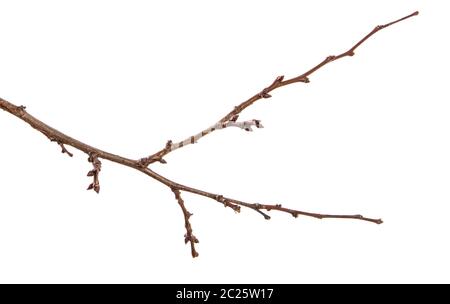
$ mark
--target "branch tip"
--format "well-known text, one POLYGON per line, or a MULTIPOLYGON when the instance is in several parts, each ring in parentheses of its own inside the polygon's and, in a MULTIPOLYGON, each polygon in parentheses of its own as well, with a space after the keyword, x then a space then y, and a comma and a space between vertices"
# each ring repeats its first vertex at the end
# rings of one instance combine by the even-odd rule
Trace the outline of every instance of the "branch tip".
POLYGON ((270 220, 271 218, 271 217, 265 214, 263 214, 265 220, 270 220))
MULTIPOLYGON (((61 153, 64 153, 62 154, 66 153, 69 157, 73 157, 73 154, 67 150, 65 146, 62 142, 58 141, 57 142, 58 144, 61 148, 61 153)), ((55 141, 51 139, 49 139, 52 141, 55 141)))

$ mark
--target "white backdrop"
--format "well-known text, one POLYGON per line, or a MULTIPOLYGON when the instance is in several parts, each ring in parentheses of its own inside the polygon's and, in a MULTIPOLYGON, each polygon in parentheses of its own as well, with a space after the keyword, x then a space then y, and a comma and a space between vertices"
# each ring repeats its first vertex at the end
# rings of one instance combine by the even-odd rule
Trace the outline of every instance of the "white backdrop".
POLYGON ((0 97, 26 106, 29 113, 68 134, 94 146, 132 158, 142 157, 162 148, 168 139, 182 140, 215 122, 234 107, 272 82, 277 75, 297 76, 326 57, 346 50, 376 25, 382 24, 419 10, 420 15, 378 33, 358 50, 355 56, 334 62, 311 76, 311 83, 291 85, 273 92, 273 98, 260 101, 242 114, 242 119, 261 119, 266 128, 251 133, 233 129, 222 130, 167 156, 168 165, 157 164, 152 167, 164 176, 195 187, 251 202, 278 203, 301 210, 331 213, 360 213, 372 217, 383 217, 384 225, 342 220, 318 220, 273 213, 270 222, 249 209, 237 214, 213 201, 185 193, 186 206, 194 215, 191 220, 201 256, 194 260, 183 241, 184 227, 182 214, 169 189, 134 170, 104 161, 100 178, 102 189, 99 195, 85 189, 91 180, 85 175, 91 168, 86 155, 76 150, 72 159, 60 153, 60 148, 20 120, 2 111, 0 115, 0 282, 150 283, 155 282, 275 282, 279 283, 330 282, 450 282, 449 259, 450 111, 448 90, 449 48, 445 43, 449 23, 444 1, 232 1, 20 1, 0 1, 0 97))

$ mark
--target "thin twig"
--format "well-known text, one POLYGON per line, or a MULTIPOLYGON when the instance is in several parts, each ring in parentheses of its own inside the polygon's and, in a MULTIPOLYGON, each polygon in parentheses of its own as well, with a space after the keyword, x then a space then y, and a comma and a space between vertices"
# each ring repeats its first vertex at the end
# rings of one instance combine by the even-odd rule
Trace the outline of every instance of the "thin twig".
MULTIPOLYGON (((285 76, 279 76, 273 81, 271 85, 265 88, 247 100, 237 106, 217 122, 217 124, 229 122, 237 118, 242 111, 260 99, 264 99, 272 97, 269 93, 276 89, 290 84, 302 82, 303 83, 309 83, 310 81, 309 76, 327 64, 347 56, 352 56, 355 54, 355 50, 368 39, 380 30, 419 14, 419 12, 417 11, 409 15, 389 23, 377 26, 348 50, 336 56, 332 55, 327 57, 318 64, 306 72, 298 76, 284 80, 285 76)), ((143 159, 147 160, 143 164, 147 166, 154 162, 158 161, 175 149, 169 149, 165 148, 143 159)))
MULTIPOLYGON (((51 140, 57 142, 64 153, 73 156, 64 146, 67 145, 89 154, 88 160, 93 164, 93 170, 89 171, 88 176, 93 176, 93 181, 88 188, 99 193, 100 187, 98 176, 101 170, 101 164, 100 159, 105 159, 137 170, 147 175, 168 187, 172 190, 183 212, 186 231, 185 242, 191 242, 191 251, 193 257, 199 256, 194 246, 199 241, 193 234, 189 219, 191 215, 187 210, 181 197, 181 191, 189 192, 198 195, 210 198, 232 209, 237 213, 241 211, 241 207, 245 207, 260 213, 266 220, 271 218, 264 211, 274 210, 290 214, 295 217, 302 215, 320 219, 329 218, 362 220, 378 224, 382 223, 381 219, 368 218, 361 215, 336 215, 313 213, 286 208, 279 204, 274 205, 249 203, 215 194, 177 183, 151 170, 148 165, 157 161, 165 163, 163 157, 175 149, 185 145, 184 141, 174 144, 169 140, 165 148, 148 157, 137 160, 127 158, 93 147, 71 137, 53 128, 29 114, 24 106, 17 106, 5 100, 0 98, 0 108, 26 122, 32 127, 44 134, 51 140)), ((271 98, 270 92, 282 86, 297 82, 309 82, 310 75, 328 63, 347 56, 353 56, 356 49, 365 41, 380 30, 418 14, 416 12, 405 17, 375 28, 347 51, 337 56, 330 56, 308 71, 301 75, 287 80, 282 76, 277 77, 273 83, 246 101, 242 103, 215 124, 215 128, 233 126, 245 129, 252 126, 261 127, 260 122, 256 120, 245 122, 238 122, 239 113, 261 98, 271 98)), ((190 144, 213 131, 209 128, 206 134, 200 133, 188 139, 190 144)))
POLYGON ((186 208, 180 192, 178 189, 174 187, 170 189, 172 190, 179 205, 182 210, 184 218, 185 223, 186 233, 184 236, 186 245, 189 241, 191 248, 191 253, 193 258, 198 257, 198 252, 196 251, 195 244, 200 242, 199 241, 193 234, 193 230, 190 223, 189 219, 193 214, 189 212, 186 208))
POLYGON ((92 190, 92 189, 97 193, 99 193, 100 189, 99 176, 99 174, 101 170, 101 162, 98 158, 98 155, 94 152, 90 152, 89 154, 88 161, 92 163, 93 165, 93 169, 88 172, 87 176, 93 177, 93 182, 88 186, 87 190, 92 190))
MULTIPOLYGON (((269 211, 274 210, 290 214, 296 218, 300 215, 304 216, 313 217, 319 219, 333 218, 338 219, 350 219, 366 221, 378 224, 384 223, 381 219, 368 218, 358 214, 356 215, 335 215, 315 213, 308 212, 282 207, 282 204, 267 204, 249 203, 238 200, 231 198, 225 197, 222 195, 215 194, 178 184, 177 185, 178 189, 213 199, 221 203, 227 202, 229 204, 234 205, 234 209, 240 206, 248 208, 253 210, 259 213, 268 221, 271 217, 262 211, 263 210, 269 211)), ((240 212, 240 208, 234 211, 240 212)))
POLYGON ((64 153, 68 154, 69 157, 73 157, 73 154, 72 153, 68 151, 63 143, 58 142, 58 144, 61 148, 61 150, 62 148, 61 153, 65 154, 64 153))
MULTIPOLYGON (((236 120, 232 120, 225 122, 219 122, 204 130, 195 135, 189 137, 177 143, 173 143, 170 139, 166 144, 164 149, 150 156, 139 159, 143 167, 146 167, 150 164, 157 161, 163 163, 167 163, 162 157, 170 152, 188 145, 197 143, 198 140, 212 132, 230 127, 236 127, 249 132, 253 131, 253 126, 257 128, 264 128, 260 120, 253 119, 253 120, 244 121, 238 122, 236 120)), ((235 116, 236 119, 239 116, 235 116)))

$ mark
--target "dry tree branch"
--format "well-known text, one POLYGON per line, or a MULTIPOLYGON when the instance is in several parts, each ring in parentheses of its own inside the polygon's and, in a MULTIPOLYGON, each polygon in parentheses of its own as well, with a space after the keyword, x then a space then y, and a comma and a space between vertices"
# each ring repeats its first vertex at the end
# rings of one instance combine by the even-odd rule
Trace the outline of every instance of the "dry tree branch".
MULTIPOLYGON (((318 64, 306 72, 296 77, 290 79, 284 80, 284 76, 278 76, 271 85, 265 88, 247 100, 238 105, 231 111, 217 122, 215 125, 218 125, 232 121, 237 121, 240 113, 259 99, 268 98, 272 97, 269 93, 278 88, 297 82, 310 83, 309 76, 327 64, 347 56, 353 56, 357 48, 373 35, 379 31, 392 25, 419 14, 419 12, 417 11, 409 15, 389 23, 377 26, 348 50, 336 56, 332 55, 327 57, 318 64)), ((165 148, 147 157, 141 159, 142 165, 147 166, 154 162, 158 162, 166 163, 166 161, 162 158, 175 149, 179 148, 191 143, 195 143, 198 139, 210 133, 209 128, 202 132, 200 137, 192 136, 191 138, 196 140, 189 141, 189 139, 174 145, 171 140, 167 143, 165 148)), ((213 129, 210 131, 214 131, 214 127, 213 129)))
POLYGON ((310 75, 327 64, 331 62, 347 56, 353 56, 356 49, 374 34, 382 29, 419 14, 415 12, 407 16, 384 25, 377 26, 348 50, 336 56, 328 56, 321 62, 306 72, 296 77, 284 81, 284 76, 278 76, 272 84, 239 105, 213 125, 197 134, 177 143, 168 141, 163 149, 149 156, 136 160, 127 158, 107 152, 86 144, 67 135, 53 128, 29 114, 24 106, 17 106, 5 100, 0 98, 0 108, 24 121, 56 143, 61 147, 63 153, 73 156, 65 147, 67 145, 86 153, 89 161, 93 165, 93 169, 88 172, 88 176, 93 176, 93 182, 89 185, 88 190, 92 189, 98 193, 100 191, 99 176, 102 164, 100 159, 105 159, 140 171, 171 189, 184 215, 186 232, 185 237, 185 243, 190 242, 192 257, 199 256, 194 246, 199 241, 193 234, 189 219, 192 214, 187 210, 181 195, 181 191, 188 192, 209 198, 216 201, 225 207, 229 207, 237 213, 241 212, 241 207, 245 207, 255 211, 268 220, 270 217, 266 212, 274 210, 290 214, 295 217, 301 215, 321 219, 328 218, 361 220, 379 224, 383 223, 381 219, 368 218, 358 214, 354 215, 334 215, 314 213, 286 208, 279 204, 269 204, 249 203, 226 197, 222 195, 208 192, 177 183, 151 170, 148 166, 155 162, 167 162, 162 158, 172 151, 187 145, 192 144, 213 131, 230 127, 237 127, 250 132, 253 126, 257 128, 263 128, 260 120, 238 121, 240 113, 259 99, 272 97, 269 93, 276 89, 286 85, 299 82, 308 83, 310 75))

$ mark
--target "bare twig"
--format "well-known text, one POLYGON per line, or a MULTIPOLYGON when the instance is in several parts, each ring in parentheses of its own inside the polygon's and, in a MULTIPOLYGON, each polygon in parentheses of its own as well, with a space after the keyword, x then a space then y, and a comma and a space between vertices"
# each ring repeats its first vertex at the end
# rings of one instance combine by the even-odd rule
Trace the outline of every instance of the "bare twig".
POLYGON ((98 158, 98 155, 94 152, 90 152, 89 154, 88 161, 92 163, 93 165, 93 169, 88 172, 87 176, 91 177, 92 175, 93 179, 93 182, 88 186, 87 190, 92 190, 92 188, 95 192, 99 193, 100 189, 99 176, 99 174, 101 170, 101 162, 98 158))
POLYGON ((58 144, 61 148, 61 150, 62 148, 61 153, 65 154, 64 153, 68 154, 69 157, 73 157, 73 154, 67 150, 64 144, 60 142, 58 142, 58 144))
POLYGON ((262 211, 263 210, 269 211, 273 210, 291 214, 293 216, 296 218, 300 215, 304 216, 313 217, 319 219, 333 218, 336 219, 350 219, 366 221, 378 224, 382 224, 384 222, 380 219, 368 218, 358 214, 356 215, 335 215, 315 213, 308 212, 282 207, 282 204, 269 204, 249 203, 226 197, 217 194, 211 193, 182 185, 178 184, 178 188, 181 190, 199 195, 210 198, 224 204, 227 208, 227 206, 232 207, 238 214, 240 211, 240 206, 248 208, 253 210, 259 213, 268 221, 271 217, 262 211))
POLYGON ((212 132, 216 130, 224 129, 228 127, 237 127, 246 131, 253 131, 252 127, 263 128, 263 126, 260 120, 253 119, 253 120, 238 122, 236 121, 238 116, 234 116, 236 120, 232 120, 225 122, 219 122, 195 135, 189 137, 184 140, 177 143, 173 143, 169 140, 166 144, 164 149, 148 157, 142 158, 139 160, 143 167, 146 167, 153 162, 158 161, 162 163, 166 163, 167 162, 162 158, 170 152, 188 145, 191 144, 197 143, 198 140, 212 132))
POLYGON ((193 234, 193 231, 189 220, 190 218, 193 214, 188 211, 185 206, 184 201, 181 197, 181 195, 180 191, 176 188, 171 188, 183 213, 185 223, 186 233, 184 236, 186 245, 189 241, 191 248, 191 253, 193 258, 198 257, 198 253, 195 248, 195 244, 200 242, 199 241, 193 234))
MULTIPOLYGON (((318 64, 306 72, 298 76, 284 80, 285 76, 279 76, 274 80, 272 84, 240 104, 218 121, 218 124, 236 120, 240 113, 258 100, 272 97, 269 93, 278 88, 291 84, 300 82, 305 83, 309 83, 310 81, 309 76, 327 64, 347 56, 353 56, 357 48, 373 35, 379 31, 392 25, 409 18, 418 15, 419 11, 417 11, 409 15, 389 23, 377 26, 348 50, 336 56, 332 55, 327 57, 318 64)), ((146 166, 152 163, 158 161, 175 149, 169 149, 165 148, 144 159, 147 160, 142 163, 146 166)))
POLYGON ((299 76, 286 80, 281 76, 277 77, 272 84, 235 108, 211 127, 183 141, 173 144, 172 141, 168 141, 165 148, 150 156, 137 160, 130 159, 95 148, 71 137, 53 128, 29 114, 24 106, 17 106, 5 100, 0 98, 0 108, 28 123, 32 127, 44 134, 52 141, 56 141, 64 153, 73 156, 64 146, 67 145, 84 152, 89 155, 88 161, 93 164, 93 170, 89 171, 88 176, 93 176, 93 181, 87 189, 92 189, 98 193, 100 189, 98 176, 101 170, 101 164, 100 159, 105 159, 137 170, 170 188, 173 192, 183 212, 186 230, 185 243, 190 242, 193 257, 199 256, 194 246, 199 241, 193 234, 189 219, 192 214, 188 212, 181 197, 181 191, 189 192, 198 195, 210 198, 232 209, 237 213, 241 212, 241 207, 245 207, 255 211, 268 220, 270 216, 263 211, 278 211, 290 214, 295 217, 301 215, 321 219, 328 218, 361 220, 379 224, 383 223, 381 219, 368 218, 361 215, 334 215, 314 213, 285 208, 280 204, 267 204, 249 203, 226 197, 177 183, 151 170, 148 165, 157 161, 165 163, 164 156, 174 150, 195 142, 215 130, 230 127, 237 127, 249 131, 254 126, 258 128, 262 127, 259 120, 244 121, 238 122, 239 115, 242 111, 261 98, 271 98, 270 92, 278 88, 292 83, 301 82, 308 83, 310 75, 328 63, 347 56, 353 56, 356 49, 365 41, 380 30, 418 14, 417 12, 392 22, 376 27, 347 51, 337 56, 330 56, 308 71, 299 76))

